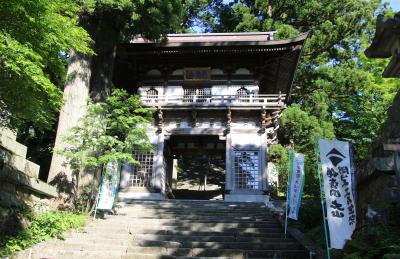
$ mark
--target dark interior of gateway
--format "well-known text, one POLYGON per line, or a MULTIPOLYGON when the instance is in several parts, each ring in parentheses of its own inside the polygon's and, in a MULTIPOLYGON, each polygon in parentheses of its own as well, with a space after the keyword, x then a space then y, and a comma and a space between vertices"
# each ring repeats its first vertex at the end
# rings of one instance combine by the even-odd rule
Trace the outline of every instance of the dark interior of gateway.
POLYGON ((164 151, 166 178, 166 190, 170 199, 218 200, 223 200, 225 185, 225 151, 226 147, 225 140, 220 140, 219 136, 211 135, 173 135, 165 141, 164 151))

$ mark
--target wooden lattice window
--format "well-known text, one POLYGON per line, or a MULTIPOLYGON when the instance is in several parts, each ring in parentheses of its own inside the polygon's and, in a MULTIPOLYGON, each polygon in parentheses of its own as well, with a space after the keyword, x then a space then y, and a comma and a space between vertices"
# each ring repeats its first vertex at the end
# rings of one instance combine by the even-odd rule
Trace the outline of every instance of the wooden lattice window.
POLYGON ((197 102, 205 102, 210 101, 210 100, 212 96, 211 92, 211 88, 185 88, 184 91, 183 101, 186 102, 192 102, 190 103, 197 102))
POLYGON ((152 187, 153 169, 154 152, 138 152, 134 154, 135 161, 136 160, 140 163, 137 165, 131 165, 130 170, 129 184, 127 184, 131 187, 152 187))
POLYGON ((259 156, 258 151, 241 151, 243 150, 237 151, 237 149, 234 153, 234 167, 235 187, 236 189, 257 190, 259 189, 259 156))

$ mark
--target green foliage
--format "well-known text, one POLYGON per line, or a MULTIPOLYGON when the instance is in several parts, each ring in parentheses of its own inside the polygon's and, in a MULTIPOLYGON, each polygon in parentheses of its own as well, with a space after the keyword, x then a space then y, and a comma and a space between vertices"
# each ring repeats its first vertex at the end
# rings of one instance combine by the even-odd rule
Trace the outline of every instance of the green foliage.
POLYGON ((280 144, 274 144, 269 147, 268 153, 269 157, 269 161, 273 162, 276 167, 276 169, 278 172, 278 180, 279 184, 276 195, 278 196, 281 194, 286 194, 287 183, 288 173, 288 168, 289 158, 288 149, 287 149, 280 144))
POLYGON ((340 255, 341 258, 350 259, 363 258, 367 259, 380 258, 399 258, 400 252, 400 238, 399 234, 400 228, 398 221, 400 214, 400 205, 385 203, 380 205, 380 209, 384 209, 386 218, 386 222, 384 223, 369 224, 357 229, 352 236, 352 240, 347 242, 343 252, 340 255))
MULTIPOLYGON (((67 145, 67 148, 55 150, 58 153, 66 157, 71 168, 76 176, 86 173, 94 173, 106 166, 110 161, 126 162, 134 164, 138 163, 133 156, 135 150, 148 151, 153 148, 148 139, 146 132, 148 124, 152 123, 154 110, 142 107, 138 96, 134 95, 129 95, 125 90, 113 89, 111 95, 107 97, 103 103, 93 103, 89 101, 86 113, 80 121, 78 126, 70 129, 70 133, 64 136, 64 141, 67 145)), ((74 197, 75 205, 81 208, 87 207, 93 198, 91 189, 97 189, 92 187, 79 197, 74 197)))
POLYGON ((71 0, 64 1, 56 0, 31 1, 27 0, 4 0, 0 6, 0 124, 15 129, 23 123, 30 123, 41 129, 49 127, 54 120, 55 113, 59 108, 62 102, 62 94, 59 87, 64 82, 66 61, 62 53, 66 53, 70 48, 74 48, 84 53, 90 53, 88 46, 90 39, 87 33, 81 28, 77 26, 77 12, 79 7, 71 0))
POLYGON ((147 125, 152 122, 153 110, 141 106, 138 96, 128 94, 125 90, 117 89, 113 89, 112 94, 102 103, 93 104, 90 100, 86 113, 80 122, 80 125, 71 129, 69 135, 65 136, 64 140, 69 146, 63 150, 58 150, 58 152, 64 155, 70 162, 72 169, 77 173, 82 172, 84 168, 96 169, 101 168, 112 161, 125 161, 131 163, 138 163, 133 157, 134 150, 151 150, 152 146, 149 142, 146 132, 147 125))
POLYGON ((113 23, 122 39, 129 40, 137 35, 140 35, 151 40, 159 40, 161 36, 173 31, 178 30, 183 11, 181 1, 173 0, 174 1, 158 0, 135 1, 133 0, 78 0, 82 8, 81 18, 85 19, 85 16, 95 19, 101 19, 109 17, 112 17, 112 21, 106 21, 113 23))
MULTIPOLYGON (((305 181, 304 194, 307 196, 318 197, 319 193, 318 178, 316 170, 315 145, 315 137, 323 137, 328 139, 332 139, 335 137, 333 125, 330 121, 325 121, 323 115, 327 116, 327 107, 321 104, 325 103, 320 101, 318 107, 319 118, 303 110, 299 104, 293 104, 283 111, 281 118, 281 129, 279 133, 280 134, 281 144, 271 145, 269 152, 270 160, 275 163, 276 166, 279 173, 279 192, 285 194, 287 186, 288 160, 288 149, 283 146, 292 146, 295 151, 306 155, 305 164, 305 181)), ((322 96, 316 96, 315 99, 322 99, 322 96)))
POLYGON ((374 30, 377 13, 394 14, 377 0, 345 0, 341 1, 323 0, 298 1, 294 0, 249 0, 227 1, 214 0, 208 9, 198 13, 198 19, 203 21, 205 31, 219 32, 242 31, 267 31, 276 30, 275 39, 290 38, 307 31, 309 34, 298 69, 291 94, 291 105, 283 112, 279 137, 280 146, 272 146, 269 151, 270 157, 276 164, 280 175, 281 191, 286 189, 287 163, 285 148, 291 147, 298 152, 306 154, 306 181, 304 191, 306 196, 318 197, 318 185, 315 162, 314 137, 318 137, 347 139, 352 140, 356 149, 356 156, 359 161, 366 156, 369 145, 378 133, 380 126, 386 119, 386 111, 400 87, 400 81, 396 79, 382 79, 381 73, 387 64, 385 60, 367 59, 363 52, 370 43, 374 30))
POLYGON ((41 214, 33 214, 27 215, 31 223, 29 227, 18 232, 15 235, 4 237, 0 243, 0 257, 4 257, 9 256, 16 252, 17 252, 37 243, 47 240, 54 237, 62 238, 62 233, 69 229, 82 227, 86 224, 87 216, 63 212, 54 211, 41 214))
MULTIPOLYGON (((304 196, 319 197, 319 188, 318 177, 316 169, 315 144, 315 137, 323 137, 328 139, 332 139, 335 137, 333 125, 330 121, 325 120, 324 115, 327 116, 327 106, 325 106, 323 101, 316 101, 318 105, 316 107, 318 111, 319 117, 310 114, 303 110, 299 104, 293 104, 283 111, 281 118, 281 129, 279 133, 282 145, 293 147, 294 151, 305 154, 305 181, 304 196)), ((279 155, 275 159, 278 163, 277 167, 279 172, 280 178, 279 180, 281 184, 280 191, 286 193, 288 162, 288 157, 287 152, 284 151, 284 147, 280 145, 276 145, 270 148, 274 158, 274 155, 279 155)), ((322 95, 315 95, 316 100, 323 100, 322 95)))

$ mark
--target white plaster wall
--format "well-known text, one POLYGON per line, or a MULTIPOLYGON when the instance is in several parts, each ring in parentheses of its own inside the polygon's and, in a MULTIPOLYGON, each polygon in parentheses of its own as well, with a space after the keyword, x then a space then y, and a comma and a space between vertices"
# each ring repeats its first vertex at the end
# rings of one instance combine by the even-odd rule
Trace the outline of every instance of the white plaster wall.
POLYGON ((181 86, 168 86, 166 89, 166 95, 168 96, 172 96, 172 95, 176 96, 179 95, 183 95, 183 87, 181 86))
POLYGON ((232 123, 232 128, 237 128, 242 129, 240 128, 249 129, 254 129, 258 128, 257 123, 257 122, 245 119, 240 120, 239 118, 239 121, 235 122, 232 123))
POLYGON ((151 144, 156 145, 157 145, 158 141, 158 135, 154 132, 147 132, 147 135, 151 144))
POLYGON ((251 148, 258 148, 261 146, 262 136, 258 135, 257 133, 253 133, 249 134, 250 133, 234 134, 232 132, 231 139, 232 147, 237 148, 244 148, 246 149, 247 147, 251 148))
POLYGON ((211 89, 212 95, 228 95, 228 86, 222 85, 215 85, 214 87, 213 85, 211 89))

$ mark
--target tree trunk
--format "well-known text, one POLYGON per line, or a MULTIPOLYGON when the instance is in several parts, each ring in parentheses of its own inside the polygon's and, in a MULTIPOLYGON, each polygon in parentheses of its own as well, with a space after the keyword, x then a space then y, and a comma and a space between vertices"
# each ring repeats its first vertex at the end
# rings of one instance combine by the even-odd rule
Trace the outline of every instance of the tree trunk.
MULTIPOLYGON (((87 100, 89 97, 89 88, 91 73, 91 57, 87 55, 71 50, 70 53, 69 63, 67 73, 67 80, 64 87, 64 103, 60 113, 55 144, 55 149, 62 149, 67 147, 67 144, 63 142, 62 138, 68 133, 69 129, 78 125, 78 121, 84 115, 86 110, 87 100)), ((71 168, 68 165, 66 160, 63 156, 53 153, 52 160, 48 177, 48 182, 55 185, 63 190, 63 192, 69 193, 71 186, 70 186, 73 179, 71 168)))
POLYGON ((112 79, 117 43, 119 37, 120 31, 119 27, 117 23, 118 15, 114 13, 107 12, 100 15, 97 28, 91 36, 95 43, 95 47, 94 49, 97 55, 93 58, 92 69, 92 74, 90 84, 90 95, 94 102, 102 102, 110 94, 112 87, 112 79))
MULTIPOLYGON (((112 76, 118 38, 120 32, 117 28, 117 14, 101 13, 86 17, 82 16, 81 21, 82 26, 87 30, 94 42, 92 47, 96 54, 92 57, 71 50, 67 76, 67 80, 64 87, 64 104, 60 112, 56 139, 55 144, 55 148, 61 149, 66 147, 66 143, 63 143, 62 139, 69 131, 69 129, 78 125, 79 121, 85 113, 89 96, 96 102, 104 101, 111 91, 112 83, 112 76)), ((47 182, 57 185, 59 189, 68 194, 73 194, 66 190, 66 186, 73 187, 73 173, 67 164, 65 157, 53 153, 51 165, 47 182)), ((79 188, 90 184, 98 185, 101 172, 96 172, 94 178, 92 174, 84 174, 79 176, 79 188)))
MULTIPOLYGON (((94 56, 91 66, 90 91, 90 97, 95 103, 99 102, 103 102, 110 93, 113 85, 112 83, 112 79, 117 43, 120 31, 116 22, 119 16, 115 13, 106 12, 97 15, 97 25, 91 36, 95 42, 94 49, 96 56, 94 56)), ((94 200, 97 195, 96 189, 97 190, 101 180, 102 169, 99 169, 94 172, 86 173, 80 175, 79 183, 79 188, 82 192, 83 189, 91 189, 90 193, 86 193, 94 200)))

